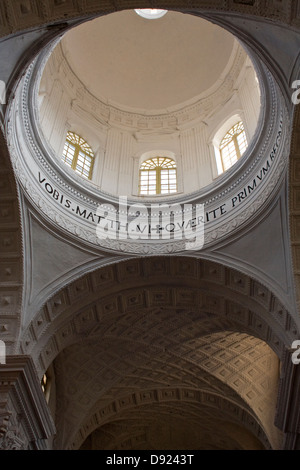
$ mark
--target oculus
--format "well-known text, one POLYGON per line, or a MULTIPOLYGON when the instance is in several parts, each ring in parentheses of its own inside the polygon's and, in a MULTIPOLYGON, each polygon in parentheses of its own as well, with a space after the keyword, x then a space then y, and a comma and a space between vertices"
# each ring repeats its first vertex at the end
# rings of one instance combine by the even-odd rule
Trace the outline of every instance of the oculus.
POLYGON ((163 17, 167 12, 167 10, 157 9, 135 9, 135 12, 140 16, 147 19, 157 19, 163 17))

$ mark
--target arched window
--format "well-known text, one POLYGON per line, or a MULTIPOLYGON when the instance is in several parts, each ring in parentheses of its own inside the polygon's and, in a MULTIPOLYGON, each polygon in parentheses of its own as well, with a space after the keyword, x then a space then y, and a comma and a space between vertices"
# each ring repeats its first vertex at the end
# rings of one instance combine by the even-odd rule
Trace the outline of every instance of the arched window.
POLYGON ((84 178, 91 179, 92 175, 93 166, 94 160, 94 154, 91 148, 83 138, 78 135, 74 133, 69 131, 67 134, 66 140, 63 151, 62 160, 69 166, 84 178))
POLYGON ((143 162, 140 167, 139 190, 139 195, 151 195, 168 194, 177 192, 177 175, 176 162, 170 158, 166 157, 154 157, 143 162))
POLYGON ((236 163, 238 159, 242 156, 245 151, 247 147, 247 140, 246 135, 242 121, 240 121, 231 128, 226 134, 221 141, 219 149, 220 149, 221 159, 223 170, 224 171, 228 170, 232 165, 236 163))

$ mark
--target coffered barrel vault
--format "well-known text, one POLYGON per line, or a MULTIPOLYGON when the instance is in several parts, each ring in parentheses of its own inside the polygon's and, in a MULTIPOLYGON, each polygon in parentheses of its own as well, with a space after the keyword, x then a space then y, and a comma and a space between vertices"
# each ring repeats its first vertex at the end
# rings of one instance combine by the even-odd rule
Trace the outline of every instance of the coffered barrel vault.
POLYGON ((153 21, 135 15, 134 8, 149 8, 148 2, 96 2, 5 0, 0 6, 1 68, 0 80, 7 86, 1 107, 0 260, 0 338, 5 346, 5 363, 0 363, 1 419, 0 449, 4 450, 31 449, 105 450, 175 449, 299 449, 299 366, 292 360, 293 342, 300 339, 298 279, 298 107, 292 98, 293 82, 299 78, 300 9, 297 1, 195 2, 191 7, 176 1, 150 6, 169 10, 165 16, 153 21), (159 153, 175 162, 177 181, 176 194, 146 198, 139 193, 139 167, 145 159, 157 157, 159 153), (67 130, 83 137, 95 155, 91 178, 84 178, 61 160, 67 130), (244 122, 247 148, 243 156, 225 173, 218 168, 220 141, 237 120, 244 122), (111 224, 109 236, 100 236, 101 220, 118 222, 124 213, 132 222, 139 204, 147 211, 139 214, 140 227, 147 227, 148 236, 126 237, 111 224), (144 70, 139 53, 149 45, 152 28, 170 53, 164 63, 149 58, 144 70), (114 22, 120 26, 109 51, 94 48, 98 62, 93 66, 93 54, 85 54, 85 42, 102 35, 108 43, 114 22), (182 237, 162 236, 163 230, 173 222, 172 203, 182 224, 190 223, 191 233, 186 230, 182 237), (155 236, 149 213, 157 203, 164 203, 165 226, 159 217, 154 221, 161 231, 155 236), (203 229, 203 240, 196 246, 189 243, 196 219, 203 229), (197 45, 200 59, 200 29, 206 36, 207 56, 202 55, 197 69, 197 45), (154 81, 159 78, 159 91, 151 91, 142 72, 154 81), (165 25, 166 38, 159 37, 160 25, 165 25), (128 203, 125 213, 118 196, 128 203), (128 87, 134 76, 137 81, 136 87, 128 87), (140 68, 134 71, 134 56, 140 68), (149 76, 153 64, 157 73, 149 76), (178 81, 169 78, 168 69, 178 81))
MULTIPOLYGON (((110 385, 117 395, 125 393, 131 382, 131 376, 136 367, 140 368, 140 379, 142 384, 177 384, 178 380, 186 385, 202 380, 199 371, 191 371, 192 365, 205 369, 208 374, 217 375, 221 381, 228 385, 234 379, 233 389, 239 390, 238 383, 248 385, 245 399, 262 399, 262 390, 256 392, 250 375, 258 375, 250 358, 258 353, 260 341, 255 341, 254 336, 266 341, 274 353, 267 348, 268 365, 278 379, 279 365, 274 352, 282 359, 284 352, 284 344, 281 339, 288 333, 292 342, 297 330, 276 298, 263 287, 245 276, 212 262, 200 262, 192 258, 150 258, 142 260, 132 260, 103 268, 77 281, 54 297, 42 310, 35 321, 29 326, 23 341, 23 352, 37 358, 37 370, 46 370, 55 358, 55 365, 59 360, 60 352, 77 351, 81 356, 82 350, 75 345, 85 339, 89 349, 92 345, 104 368, 99 377, 103 391, 110 385), (239 374, 236 364, 248 360, 251 371, 247 380, 237 380, 235 373, 239 374), (233 350, 240 351, 240 337, 247 346, 242 359, 229 353, 228 338, 232 341, 233 350), (230 373, 220 368, 224 358, 227 362, 230 356, 233 361, 230 373), (107 345, 114 341, 119 347, 113 352, 107 345), (160 363, 157 371, 151 362, 160 363), (245 309, 246 298, 251 309, 245 309), (74 317, 74 301, 78 307, 74 317), (239 337, 234 331, 245 332, 239 337), (107 347, 110 359, 105 359, 107 347), (114 364, 113 368, 107 365, 111 360, 114 364), (249 350, 248 339, 253 346, 249 350), (211 354, 215 347, 216 357, 211 354), (194 378, 187 379, 189 372, 194 378), (165 353, 168 359, 161 359, 165 353), (139 365, 135 361, 139 355, 139 365), (203 347, 203 353, 198 352, 203 347)), ((272 396, 266 400, 277 400, 269 389, 272 396)), ((91 356, 86 351, 83 357, 87 359, 91 356)), ((263 368, 263 381, 268 370, 263 368)), ((93 399, 99 400, 99 391, 93 399)), ((266 357, 262 355, 262 360, 265 364, 266 357)), ((79 364, 84 358, 74 361, 79 364)), ((89 371, 90 365, 83 368, 89 371)), ((100 401, 106 403, 103 396, 100 401)), ((76 393, 74 405, 78 398, 76 393)), ((90 359, 95 360, 95 354, 90 359)))

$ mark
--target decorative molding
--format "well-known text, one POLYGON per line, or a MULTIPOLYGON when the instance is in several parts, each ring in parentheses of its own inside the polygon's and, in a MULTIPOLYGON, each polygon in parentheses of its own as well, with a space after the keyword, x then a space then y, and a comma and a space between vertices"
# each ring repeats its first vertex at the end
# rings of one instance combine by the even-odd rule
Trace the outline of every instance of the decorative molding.
POLYGON ((129 260, 103 267, 74 281, 54 295, 38 313, 24 332, 20 341, 21 346, 20 353, 31 355, 41 376, 62 349, 76 343, 78 339, 97 336, 102 331, 104 323, 116 317, 116 326, 118 316, 143 311, 148 312, 158 309, 169 309, 182 312, 181 322, 188 322, 188 312, 193 310, 195 315, 206 316, 212 324, 194 324, 195 336, 200 335, 202 327, 208 328, 206 332, 231 329, 244 331, 265 341, 281 359, 285 351, 300 334, 292 317, 272 292, 258 282, 244 274, 211 261, 172 256, 129 260))
POLYGON ((295 289, 297 298, 298 310, 299 312, 300 304, 300 135, 299 131, 300 121, 300 109, 298 105, 295 109, 292 129, 290 162, 289 181, 289 214, 290 234, 291 248, 293 264, 295 289))

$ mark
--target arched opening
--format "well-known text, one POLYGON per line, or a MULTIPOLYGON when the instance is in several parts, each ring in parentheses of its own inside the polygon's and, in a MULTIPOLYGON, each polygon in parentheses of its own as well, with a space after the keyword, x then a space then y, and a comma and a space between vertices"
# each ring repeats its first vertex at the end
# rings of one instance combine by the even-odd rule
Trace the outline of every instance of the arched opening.
MULTIPOLYGON (((135 387, 135 396, 148 396, 151 390, 150 410, 153 397, 160 396, 166 388, 174 390, 163 402, 168 408, 181 393, 178 389, 189 390, 199 398, 188 403, 176 403, 178 417, 184 408, 192 416, 192 409, 198 401, 199 413, 207 413, 206 406, 211 402, 208 396, 201 406, 204 389, 209 395, 223 391, 225 402, 229 392, 237 411, 225 418, 222 426, 241 425, 240 419, 246 406, 259 424, 260 433, 256 426, 246 426, 240 446, 252 445, 247 432, 254 433, 263 446, 275 448, 280 445, 281 433, 273 426, 279 380, 279 362, 283 346, 276 335, 282 310, 273 296, 269 302, 277 309, 268 313, 268 325, 266 321, 266 311, 261 302, 261 287, 253 280, 238 272, 208 261, 177 257, 157 257, 131 260, 102 268, 72 283, 48 301, 38 318, 47 312, 53 320, 42 327, 38 343, 28 346, 27 353, 32 353, 40 367, 44 367, 41 377, 51 364, 59 373, 53 391, 57 397, 58 434, 56 446, 79 448, 93 430, 88 423, 100 423, 93 415, 101 416, 101 425, 116 421, 120 407, 111 402, 111 394, 126 412, 132 408, 125 420, 135 418, 141 408, 132 406, 138 398, 129 398, 127 391, 135 387), (66 415, 77 407, 77 423, 84 423, 80 431, 75 425, 63 437, 59 432, 66 415), (58 398, 68 390, 65 404, 58 398), (89 399, 81 403, 79 398, 88 395, 89 399), (107 410, 119 410, 112 414, 107 410), (252 305, 249 312, 248 301, 252 305)), ((225 446, 233 446, 229 438, 225 446)))

